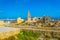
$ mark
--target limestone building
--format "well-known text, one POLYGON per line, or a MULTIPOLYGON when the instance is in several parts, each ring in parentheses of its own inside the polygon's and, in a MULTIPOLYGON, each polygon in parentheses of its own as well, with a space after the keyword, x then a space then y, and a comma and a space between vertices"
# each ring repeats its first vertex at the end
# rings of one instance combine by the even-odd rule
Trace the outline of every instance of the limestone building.
POLYGON ((49 23, 51 20, 49 16, 43 16, 41 20, 42 20, 43 23, 49 23))
POLYGON ((19 17, 17 19, 17 23, 20 23, 24 21, 24 20, 19 17))

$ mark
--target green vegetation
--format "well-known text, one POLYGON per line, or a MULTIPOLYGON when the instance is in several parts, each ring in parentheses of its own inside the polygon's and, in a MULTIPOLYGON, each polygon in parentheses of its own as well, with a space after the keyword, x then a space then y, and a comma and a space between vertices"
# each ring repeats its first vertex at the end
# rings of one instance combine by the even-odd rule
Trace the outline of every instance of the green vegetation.
POLYGON ((38 32, 30 31, 26 30, 22 30, 17 36, 17 40, 37 40, 40 35, 40 33, 38 32))
MULTIPOLYGON (((38 31, 32 31, 32 30, 21 30, 19 34, 11 37, 7 38, 3 40, 36 40, 39 39, 40 37, 43 37, 41 34, 41 32, 38 31)), ((48 33, 46 35, 44 35, 44 38, 43 38, 44 40, 50 40, 50 39, 54 39, 54 40, 57 39, 57 40, 60 39, 60 38, 58 38, 56 37, 55 39, 52 37, 53 35, 51 35, 48 33)), ((43 33, 42 33, 43 34, 43 33)), ((44 33, 45 34, 45 33, 44 33)))
POLYGON ((37 40, 40 36, 40 32, 29 30, 21 30, 19 34, 11 37, 3 39, 4 40, 37 40), (17 38, 14 37, 16 36, 17 38))

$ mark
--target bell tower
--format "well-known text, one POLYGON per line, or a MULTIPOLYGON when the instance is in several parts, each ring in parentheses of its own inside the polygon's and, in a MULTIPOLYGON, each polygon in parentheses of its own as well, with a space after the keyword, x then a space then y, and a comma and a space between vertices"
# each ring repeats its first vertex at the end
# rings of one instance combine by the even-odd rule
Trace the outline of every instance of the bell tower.
POLYGON ((30 11, 28 9, 28 22, 32 21, 31 20, 30 11))

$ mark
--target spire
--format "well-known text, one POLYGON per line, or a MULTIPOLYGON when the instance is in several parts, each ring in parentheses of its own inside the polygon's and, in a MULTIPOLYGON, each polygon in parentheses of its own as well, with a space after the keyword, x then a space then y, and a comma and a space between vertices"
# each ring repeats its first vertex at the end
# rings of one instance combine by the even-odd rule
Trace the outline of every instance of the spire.
POLYGON ((32 21, 31 20, 30 15, 30 11, 28 9, 28 22, 32 21))
POLYGON ((28 9, 28 16, 30 19, 30 11, 28 9))

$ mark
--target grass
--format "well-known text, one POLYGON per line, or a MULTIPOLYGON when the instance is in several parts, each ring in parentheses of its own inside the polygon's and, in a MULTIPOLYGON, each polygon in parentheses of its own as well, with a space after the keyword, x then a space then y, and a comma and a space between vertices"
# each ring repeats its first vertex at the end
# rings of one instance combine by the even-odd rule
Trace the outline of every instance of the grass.
POLYGON ((18 39, 16 40, 37 40, 40 35, 40 33, 36 31, 35 32, 26 30, 22 30, 17 36, 18 39))

